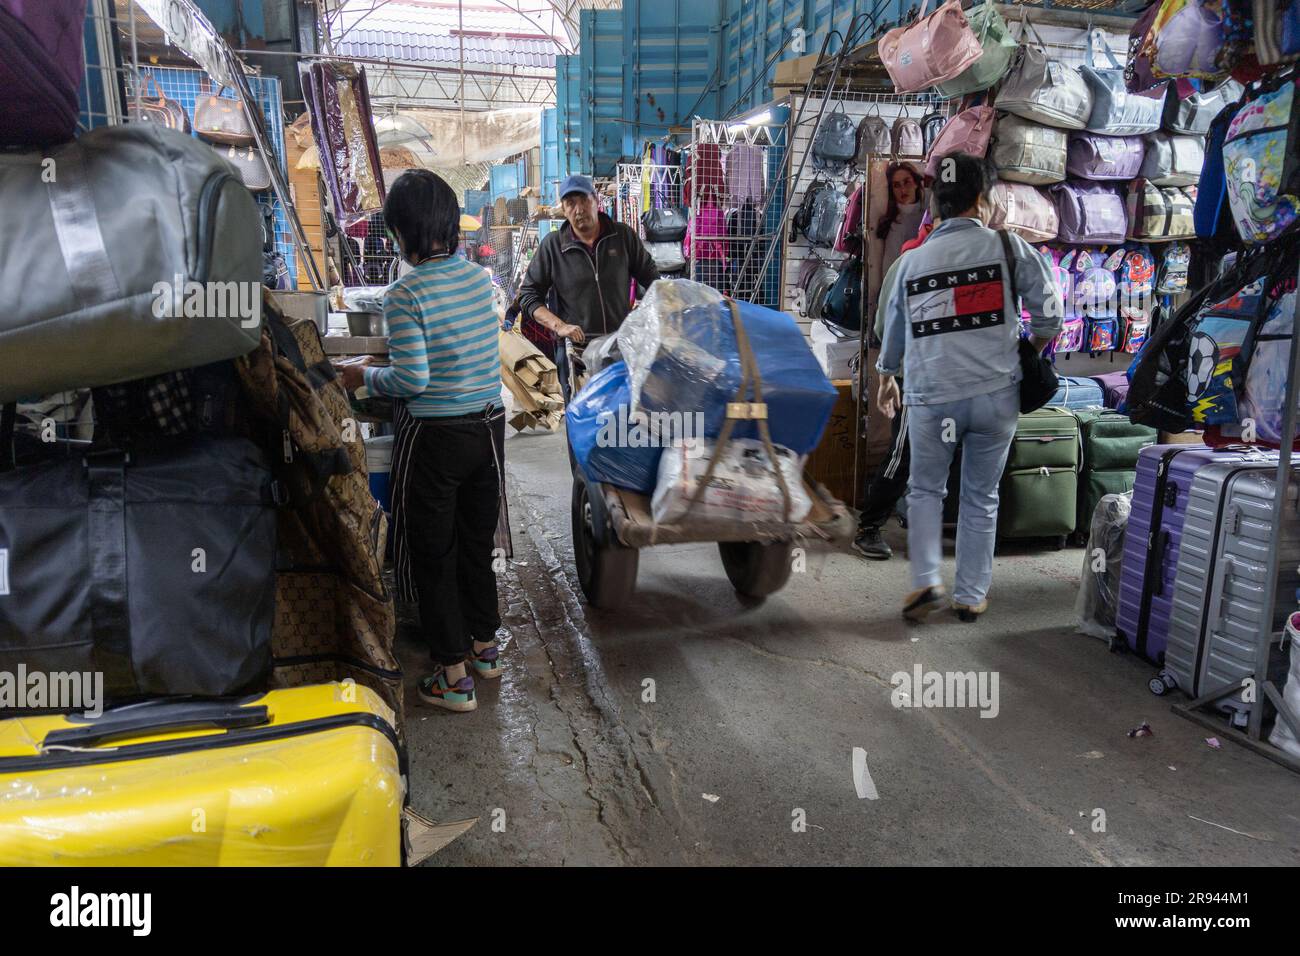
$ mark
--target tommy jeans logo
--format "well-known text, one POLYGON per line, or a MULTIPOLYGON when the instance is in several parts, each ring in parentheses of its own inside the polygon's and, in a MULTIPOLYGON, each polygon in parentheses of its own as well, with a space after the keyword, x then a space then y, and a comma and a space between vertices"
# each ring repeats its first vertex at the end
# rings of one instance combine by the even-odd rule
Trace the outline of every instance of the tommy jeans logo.
POLYGON ((907 281, 908 310, 914 338, 1006 324, 1001 263, 967 270, 942 272, 907 281))

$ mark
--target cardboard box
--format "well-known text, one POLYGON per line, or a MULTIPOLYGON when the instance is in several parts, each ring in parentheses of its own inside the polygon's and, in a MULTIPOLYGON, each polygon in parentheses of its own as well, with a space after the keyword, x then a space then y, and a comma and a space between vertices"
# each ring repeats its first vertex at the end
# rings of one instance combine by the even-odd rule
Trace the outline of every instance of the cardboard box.
POLYGON ((772 87, 805 87, 818 61, 818 53, 811 53, 800 57, 779 61, 776 66, 772 87))
POLYGON ((1202 433, 1194 431, 1187 431, 1179 433, 1175 433, 1160 431, 1158 438, 1158 443, 1163 444, 1203 444, 1203 438, 1202 433))
MULTIPOLYGON (((852 381, 841 379, 833 382, 839 395, 820 443, 809 456, 805 468, 807 475, 815 481, 823 484, 833 496, 851 507, 860 507, 863 481, 855 482, 854 469, 855 450, 865 450, 865 443, 855 437, 855 416, 852 381)), ((859 461, 860 472, 863 466, 859 461)))

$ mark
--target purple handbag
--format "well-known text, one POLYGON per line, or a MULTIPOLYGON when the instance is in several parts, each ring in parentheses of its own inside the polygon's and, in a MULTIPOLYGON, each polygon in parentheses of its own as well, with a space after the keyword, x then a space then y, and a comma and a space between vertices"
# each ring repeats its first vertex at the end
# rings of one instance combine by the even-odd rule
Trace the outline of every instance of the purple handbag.
POLYGON ((1118 244, 1125 241, 1128 223, 1125 200, 1115 189, 1105 184, 1073 180, 1050 187, 1057 205, 1059 224, 1058 241, 1071 244, 1090 245, 1118 244))
POLYGON ((0 147, 50 146, 73 139, 79 112, 78 91, 83 72, 83 35, 87 0, 0 0, 0 85, 5 101, 0 113, 0 147))
POLYGON ((1140 136, 1125 136, 1115 137, 1085 132, 1075 132, 1070 135, 1067 156, 1067 172, 1070 176, 1090 180, 1129 180, 1138 175, 1144 156, 1144 142, 1140 136))
POLYGON ((1124 71, 1125 85, 1127 90, 1134 93, 1148 89, 1159 81, 1152 72, 1150 58, 1141 54, 1148 34, 1163 4, 1153 3, 1135 23, 1130 32, 1127 62, 1124 71))

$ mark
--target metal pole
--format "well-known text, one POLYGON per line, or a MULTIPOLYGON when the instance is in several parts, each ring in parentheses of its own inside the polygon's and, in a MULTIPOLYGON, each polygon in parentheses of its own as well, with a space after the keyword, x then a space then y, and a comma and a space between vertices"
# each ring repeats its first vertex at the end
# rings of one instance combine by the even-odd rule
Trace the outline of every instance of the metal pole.
POLYGON ((1250 712, 1248 731, 1250 737, 1257 740, 1261 738, 1264 707, 1263 686, 1268 678, 1268 669, 1277 599, 1276 595, 1281 557, 1282 519, 1291 478, 1292 443, 1297 419, 1297 392, 1300 385, 1300 320, 1300 291, 1294 296, 1292 340, 1280 445, 1273 509, 1273 534, 1276 547, 1268 568, 1265 597, 1267 609, 1263 624, 1264 630, 1257 642, 1254 674, 1255 688, 1255 701, 1250 712))
POLYGON ((462 165, 466 164, 465 137, 465 105, 464 100, 465 78, 464 33, 463 14, 463 0, 458 0, 459 44, 459 59, 460 75, 458 96, 460 111, 460 134, 461 157, 462 165))

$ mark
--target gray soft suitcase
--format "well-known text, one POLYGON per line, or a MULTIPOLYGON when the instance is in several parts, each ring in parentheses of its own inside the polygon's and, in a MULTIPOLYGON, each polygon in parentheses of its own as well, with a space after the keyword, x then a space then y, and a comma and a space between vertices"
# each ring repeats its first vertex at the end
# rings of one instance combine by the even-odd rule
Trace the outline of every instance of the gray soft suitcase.
MULTIPOLYGON (((1163 670, 1150 683, 1152 691, 1161 695, 1174 686, 1193 698, 1223 690, 1240 691, 1244 679, 1253 676, 1259 640, 1266 634, 1270 640, 1282 628, 1300 582, 1300 521, 1295 508, 1297 485, 1291 484, 1280 531, 1273 530, 1273 510, 1277 461, 1214 461, 1200 468, 1191 482, 1177 562, 1168 637, 1163 670), (1266 622, 1267 606, 1266 586, 1269 564, 1281 558, 1273 622, 1266 622)), ((1300 467, 1292 473, 1300 478, 1300 467)))
POLYGON ((64 390, 114 384, 236 357, 252 351, 260 342, 263 227, 260 209, 234 167, 203 141, 152 122, 98 128, 48 152, 0 153, 0 205, 6 228, 0 229, 0 287, 10 291, 0 317, 0 402, 39 397, 64 390))

